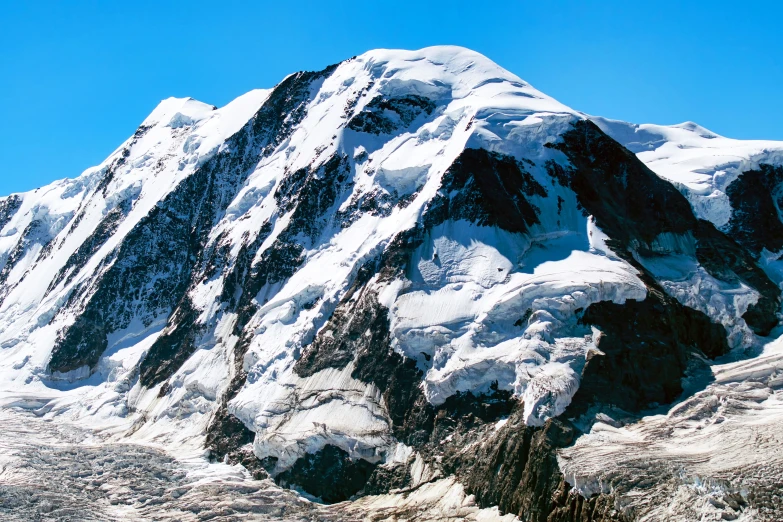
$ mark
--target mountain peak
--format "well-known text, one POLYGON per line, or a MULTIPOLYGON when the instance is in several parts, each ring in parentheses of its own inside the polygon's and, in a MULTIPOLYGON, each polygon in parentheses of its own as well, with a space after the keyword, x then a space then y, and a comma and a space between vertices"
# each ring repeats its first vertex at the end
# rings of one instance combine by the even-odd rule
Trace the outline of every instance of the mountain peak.
POLYGON ((673 128, 679 128, 699 135, 700 137, 708 139, 716 138, 721 136, 692 121, 687 121, 682 123, 670 126, 673 128))
POLYGON ((190 97, 180 98, 170 97, 162 100, 150 114, 142 123, 143 126, 150 126, 161 123, 176 126, 180 126, 188 122, 192 123, 208 117, 217 107, 201 102, 190 97))
MULTIPOLYGON (((572 520, 575 511, 595 513, 597 502, 643 510, 668 503, 646 501, 653 493, 623 497, 623 481, 603 496, 593 496, 572 460, 566 476, 557 455, 577 441, 637 420, 706 384, 714 359, 731 353, 738 357, 759 348, 778 321, 783 270, 769 253, 783 252, 783 226, 774 197, 783 186, 783 169, 742 170, 746 155, 735 161, 740 190, 726 190, 729 224, 702 220, 694 188, 655 174, 668 156, 690 173, 703 175, 705 151, 736 154, 730 142, 690 123, 666 128, 586 117, 553 99, 476 52, 445 45, 413 51, 375 50, 319 71, 290 74, 272 89, 252 91, 219 108, 184 97, 164 100, 125 143, 89 175, 0 201, 0 392, 58 422, 68 419, 116 436, 180 451, 206 448, 213 462, 241 463, 256 477, 299 488, 326 502, 341 502, 363 494, 415 495, 431 486, 434 497, 465 498, 535 520, 572 520)), ((714 397, 701 404, 683 425, 714 414, 714 397)), ((684 472, 664 483, 686 488, 693 483, 684 472)), ((726 165, 711 175, 715 187, 725 187, 726 165)), ((669 438, 690 430, 661 429, 669 438)), ((695 504, 684 492, 679 503, 695 504)))

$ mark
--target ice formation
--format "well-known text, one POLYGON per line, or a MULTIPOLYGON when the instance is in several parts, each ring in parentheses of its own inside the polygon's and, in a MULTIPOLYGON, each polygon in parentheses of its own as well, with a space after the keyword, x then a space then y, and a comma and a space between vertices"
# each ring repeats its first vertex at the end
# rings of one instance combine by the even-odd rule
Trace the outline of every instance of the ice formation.
MULTIPOLYGON (((154 444, 185 456, 201 451, 331 503, 367 493, 350 508, 405 512, 418 506, 482 520, 502 515, 497 511, 479 511, 475 504, 511 513, 558 513, 561 521, 582 496, 614 494, 601 483, 606 463, 591 464, 598 445, 607 455, 649 435, 644 426, 673 422, 642 416, 691 392, 716 358, 740 359, 759 349, 776 329, 780 300, 777 235, 763 234, 731 202, 747 203, 756 171, 771 177, 781 164, 781 143, 728 140, 693 124, 665 127, 590 118, 563 105, 477 53, 457 47, 436 47, 415 51, 375 50, 319 71, 293 74, 272 89, 252 91, 220 109, 191 99, 166 99, 106 161, 75 178, 0 200, 0 389, 5 405, 101 433, 105 440, 154 444), (517 484, 496 484, 488 463, 523 438, 531 456, 520 461, 502 456, 517 484), (329 486, 309 483, 324 468, 334 475, 329 486), (628 427, 607 425, 620 409, 628 427)), ((773 410, 774 385, 764 402, 773 410)))

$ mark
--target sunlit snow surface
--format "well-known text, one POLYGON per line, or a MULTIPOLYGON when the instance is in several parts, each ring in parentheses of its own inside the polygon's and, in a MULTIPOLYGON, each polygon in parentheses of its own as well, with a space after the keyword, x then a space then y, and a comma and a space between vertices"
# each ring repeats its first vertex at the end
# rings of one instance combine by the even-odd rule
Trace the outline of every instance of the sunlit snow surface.
MULTIPOLYGON (((537 426, 563 412, 579 385, 579 374, 599 332, 576 324, 575 311, 598 301, 643 299, 647 293, 635 269, 608 249, 603 232, 577 209, 574 193, 554 183, 543 167, 546 161, 563 161, 563 155, 546 146, 583 117, 476 53, 448 46, 417 51, 374 51, 340 64, 331 76, 317 84, 304 119, 287 139, 260 161, 209 235, 209 245, 227 246, 230 264, 268 221, 274 224, 257 257, 273 244, 292 217, 279 209, 274 195, 284 177, 298 169, 318 166, 337 154, 353 161, 354 183, 341 211, 356 197, 383 191, 412 196, 408 205, 394 207, 387 215, 364 213, 347 227, 332 226, 305 252, 303 264, 289 280, 264 288, 256 298, 259 308, 245 329, 254 333, 241 367, 249 377, 227 409, 256 433, 255 455, 277 457, 278 471, 329 443, 371 462, 406 460, 412 453, 393 438, 379 389, 351 377, 353 365, 301 377, 292 370, 297 357, 325 324, 361 266, 384 250, 395 236, 413 226, 439 188, 442 175, 466 147, 482 148, 534 161, 529 174, 548 189, 550 200, 531 198, 541 209, 540 221, 525 236, 457 220, 434 227, 417 250, 409 281, 370 282, 389 311, 393 348, 420 364, 426 398, 436 406, 458 391, 484 392, 494 383, 524 399, 526 423, 537 426), (357 113, 377 95, 398 96, 416 94, 438 102, 437 109, 390 136, 359 133, 345 128, 346 107, 358 99, 357 113), (554 197, 563 198, 565 213, 555 212, 554 197)), ((449 516, 488 521, 498 513, 478 510, 458 484, 443 480, 421 485, 414 494, 365 498, 348 507, 323 508, 265 482, 251 482, 240 469, 203 460, 204 432, 232 376, 236 315, 219 304, 224 274, 206 278, 189 293, 205 329, 195 352, 168 381, 165 393, 138 384, 137 364, 165 327, 165 314, 145 324, 136 317, 126 329, 109 334, 109 346, 92 375, 86 367, 54 376, 44 370, 59 330, 73 322, 78 309, 66 303, 75 285, 94 285, 108 268, 106 260, 139 221, 183 180, 225 147, 226 140, 246 124, 269 97, 271 90, 256 90, 219 109, 190 99, 165 99, 143 123, 139 131, 102 164, 76 177, 21 195, 21 207, 0 232, 0 271, 31 224, 39 223, 41 243, 53 237, 51 251, 32 241, 1 287, 4 299, 0 311, 0 393, 3 409, 0 487, 11 488, 0 515, 23 519, 32 514, 79 508, 83 519, 162 518, 201 519, 203 514, 300 519, 346 517, 364 510, 390 516, 419 511, 435 521, 449 516), (78 269, 55 281, 56 274, 120 200, 133 205, 109 239, 78 269), (121 157, 120 166, 105 188, 98 185, 121 157), (39 484, 41 495, 26 503, 33 484, 39 484)), ((724 189, 739 171, 763 161, 779 161, 780 143, 728 140, 696 126, 638 126, 595 118, 601 127, 640 156, 657 174, 681 185, 699 215, 720 225, 729 217, 724 189)), ((721 284, 687 257, 640 260, 675 298, 727 326, 732 347, 742 351, 757 342, 740 317, 758 296, 746 286, 721 284)), ((650 459, 668 459, 660 427, 684 416, 677 406, 672 413, 617 430, 597 426, 560 464, 584 492, 602 490, 606 463, 629 457, 628 440, 649 440, 650 459), (603 445, 607 460, 597 463, 579 449, 603 445)), ((773 356, 715 369, 718 375, 731 375, 694 399, 711 404, 711 391, 755 406, 725 415, 726 422, 704 427, 714 449, 732 445, 757 424, 762 431, 779 425, 773 385, 767 382, 764 400, 746 399, 741 364, 758 365, 761 374, 778 364, 773 356), (730 431, 734 417, 743 419, 745 426, 730 431)), ((703 433, 688 423, 688 430, 673 431, 683 442, 703 433)))
MULTIPOLYGON (((287 173, 325 161, 336 153, 356 158, 352 192, 342 207, 356 197, 383 189, 416 196, 407 206, 397 206, 387 215, 364 214, 344 229, 335 225, 320 235, 327 239, 310 247, 303 265, 283 284, 264 288, 256 300, 261 306, 245 330, 255 332, 243 362, 248 379, 228 409, 257 433, 256 455, 277 457, 279 471, 328 443, 371 461, 387 460, 396 448, 377 388, 351 378, 351 366, 300 379, 291 369, 298 353, 322 327, 363 262, 381 252, 397 234, 412 227, 440 186, 441 176, 466 147, 479 147, 536 161, 530 175, 550 187, 549 201, 540 201, 540 222, 524 237, 458 220, 434 228, 416 255, 422 257, 407 287, 398 281, 378 286, 382 303, 390 309, 394 348, 422 364, 426 396, 436 405, 458 391, 485 392, 493 382, 526 398, 528 423, 538 425, 563 411, 576 389, 586 353, 593 346, 592 333, 576 326, 573 312, 601 300, 643 299, 645 291, 633 268, 604 247, 600 231, 576 209, 574 194, 554 183, 541 165, 560 154, 545 147, 581 116, 478 54, 462 49, 445 47, 414 52, 375 51, 343 63, 317 86, 305 116, 288 139, 259 163, 210 235, 210 241, 228 243, 232 257, 269 221, 275 223, 258 256, 275 241, 291 217, 280 212, 273 195, 287 173), (345 129, 345 107, 358 99, 357 111, 376 96, 422 95, 440 103, 436 111, 397 133, 377 136, 345 129), (565 200, 563 216, 557 211, 556 196, 565 200), (428 261, 437 250, 438 262, 428 261), (527 313, 530 319, 514 326, 527 313)), ((3 388, 24 387, 32 395, 49 399, 48 412, 90 425, 114 427, 120 437, 130 428, 134 439, 166 444, 198 444, 230 377, 236 315, 219 306, 224 275, 207 279, 191 291, 190 298, 201 310, 200 322, 208 328, 195 353, 169 381, 166 395, 135 382, 135 365, 162 332, 165 316, 144 324, 137 320, 109 337, 109 346, 91 377, 86 368, 51 377, 44 369, 57 332, 74 320, 76 311, 62 308, 75 285, 97 281, 106 266, 102 262, 152 206, 221 147, 220 143, 253 115, 270 91, 254 91, 219 110, 193 100, 167 99, 146 119, 139 133, 106 162, 76 180, 60 182, 40 191, 50 195, 25 194, 22 208, 4 229, 10 244, 37 208, 72 222, 51 230, 57 248, 17 277, 15 270, 7 284, 10 293, 0 308, 3 388), (112 236, 78 272, 53 284, 53 277, 118 197, 130 197, 134 206, 112 236), (93 189, 120 152, 128 156, 106 190, 93 189)))
POLYGON ((650 124, 639 125, 598 117, 590 117, 605 132, 634 153, 655 173, 678 186, 688 198, 698 217, 709 220, 719 227, 728 223, 731 215, 731 206, 725 190, 742 172, 758 168, 760 164, 783 165, 783 141, 739 140, 723 137, 692 122, 669 126, 650 124))

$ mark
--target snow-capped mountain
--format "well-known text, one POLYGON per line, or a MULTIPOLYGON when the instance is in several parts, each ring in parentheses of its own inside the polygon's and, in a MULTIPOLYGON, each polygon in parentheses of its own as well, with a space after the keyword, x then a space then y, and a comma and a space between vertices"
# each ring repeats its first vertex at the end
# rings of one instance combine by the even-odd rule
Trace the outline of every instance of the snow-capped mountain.
MULTIPOLYGON (((330 503, 359 498, 353 506, 414 509, 404 499, 427 486, 518 517, 523 520, 627 520, 657 515, 655 499, 677 488, 683 505, 705 498, 701 513, 760 518, 773 507, 749 485, 700 471, 653 475, 634 483, 619 465, 611 481, 593 460, 595 455, 623 454, 650 422, 682 414, 683 404, 701 408, 715 397, 714 387, 749 382, 735 365, 766 364, 757 356, 778 330, 783 275, 776 259, 783 248, 780 191, 783 174, 783 143, 727 140, 691 123, 672 127, 631 124, 587 116, 562 105, 477 53, 453 46, 414 51, 373 51, 318 71, 293 74, 272 89, 252 91, 220 109, 191 99, 166 99, 106 161, 76 178, 0 200, 0 390, 5 405, 33 409, 39 416, 96 430, 112 440, 154 443, 174 452, 205 447, 211 460, 240 463, 252 473, 330 503), (686 490, 694 479, 721 487, 686 490), (606 446, 599 437, 608 430, 620 440, 606 446), (731 383, 712 377, 717 370, 735 376, 731 383)), ((753 374, 778 379, 775 370, 753 374)))

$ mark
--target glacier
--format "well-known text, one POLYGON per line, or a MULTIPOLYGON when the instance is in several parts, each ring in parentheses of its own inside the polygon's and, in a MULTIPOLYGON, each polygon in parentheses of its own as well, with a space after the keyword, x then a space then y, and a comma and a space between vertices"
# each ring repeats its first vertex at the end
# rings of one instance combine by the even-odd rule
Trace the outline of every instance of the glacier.
MULTIPOLYGON (((191 99, 165 99, 112 155, 80 176, 0 199, 0 400, 9 425, 34 423, 42 434, 30 447, 88 444, 125 451, 128 443, 168 470, 178 458, 188 473, 171 479, 164 515, 185 517, 188 489, 230 483, 231 499, 247 488, 249 513, 268 501, 284 507, 263 515, 336 519, 419 516, 424 519, 618 520, 732 516, 757 520, 777 513, 760 453, 733 461, 712 459, 725 446, 747 439, 751 424, 772 438, 777 427, 777 347, 781 294, 783 143, 731 140, 691 123, 672 126, 638 125, 592 116, 570 109, 474 51, 446 46, 413 51, 375 50, 318 71, 292 74, 272 89, 253 90, 220 109, 191 99), (679 471, 650 465, 643 485, 640 462, 682 461, 679 471), (674 495, 678 499, 667 515, 649 500, 674 495), (740 461, 761 475, 754 483, 735 470, 740 461), (686 456, 693 446, 714 466, 686 456), (724 413, 716 404, 744 404, 724 413)), ((94 517, 163 517, 164 508, 121 492, 126 513, 107 506, 94 517)))

